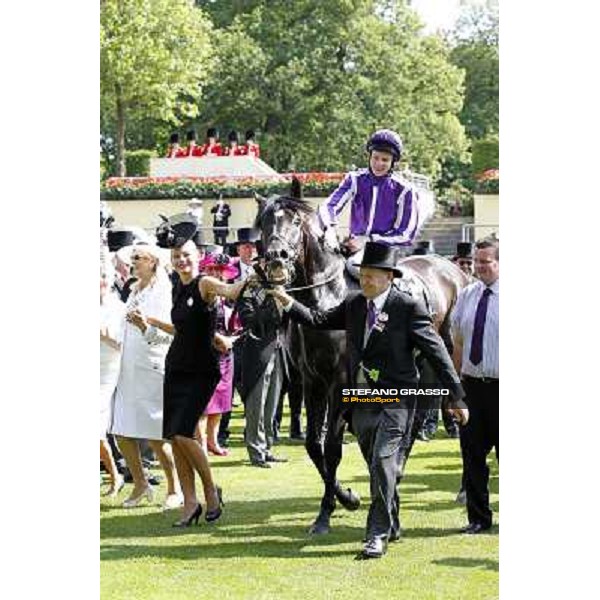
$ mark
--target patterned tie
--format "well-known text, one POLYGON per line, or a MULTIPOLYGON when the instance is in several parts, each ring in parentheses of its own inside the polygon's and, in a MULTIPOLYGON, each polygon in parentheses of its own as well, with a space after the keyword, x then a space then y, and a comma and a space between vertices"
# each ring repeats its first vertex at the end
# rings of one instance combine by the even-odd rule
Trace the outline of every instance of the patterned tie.
POLYGON ((367 324, 369 332, 370 332, 374 325, 376 320, 376 308, 374 302, 371 300, 369 300, 368 305, 367 320, 367 324))
POLYGON ((492 290, 486 287, 479 301, 476 312, 472 337, 471 342, 470 355, 469 357, 470 361, 473 365, 477 365, 482 361, 483 355, 483 340, 487 310, 490 295, 492 294, 492 290))

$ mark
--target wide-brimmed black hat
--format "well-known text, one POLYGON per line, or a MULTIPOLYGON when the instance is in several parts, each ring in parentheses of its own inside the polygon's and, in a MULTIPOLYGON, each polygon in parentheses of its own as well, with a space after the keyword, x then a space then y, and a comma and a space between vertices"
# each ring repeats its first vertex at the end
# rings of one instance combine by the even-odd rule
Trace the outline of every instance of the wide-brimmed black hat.
POLYGON ((460 258, 464 258, 473 259, 473 244, 470 242, 458 242, 456 248, 456 253, 454 259, 460 258))
POLYGON ((229 132, 228 137, 228 141, 231 142, 235 142, 237 143, 239 141, 238 134, 235 130, 233 130, 229 132))
POLYGON ((179 142, 179 134, 177 133, 172 133, 170 137, 169 143, 172 144, 180 143, 179 142))
POLYGON ((182 213, 169 217, 159 215, 163 221, 156 230, 157 245, 162 248, 180 248, 188 241, 194 238, 198 231, 198 221, 194 216, 187 213, 182 213))
POLYGON ((196 131, 194 130, 189 130, 186 134, 186 140, 189 141, 195 141, 196 139, 196 131))
POLYGON ((133 244, 135 240, 135 236, 133 231, 124 229, 109 229, 107 232, 107 241, 110 252, 115 252, 121 248, 133 244))
POLYGON ((367 241, 364 247, 363 257, 360 263, 356 262, 352 263, 356 266, 375 268, 392 271, 396 277, 402 277, 402 271, 396 267, 397 259, 396 251, 394 247, 382 243, 367 241))
POLYGON ((415 255, 424 255, 431 254, 435 252, 435 248, 433 240, 424 240, 418 242, 417 245, 412 254, 415 255))
POLYGON ((244 243, 254 243, 259 242, 261 238, 259 230, 254 228, 240 228, 237 232, 237 240, 232 244, 237 245, 244 243))
POLYGON ((218 138, 218 132, 216 128, 212 127, 207 129, 206 136, 208 138, 215 137, 213 138, 218 138))

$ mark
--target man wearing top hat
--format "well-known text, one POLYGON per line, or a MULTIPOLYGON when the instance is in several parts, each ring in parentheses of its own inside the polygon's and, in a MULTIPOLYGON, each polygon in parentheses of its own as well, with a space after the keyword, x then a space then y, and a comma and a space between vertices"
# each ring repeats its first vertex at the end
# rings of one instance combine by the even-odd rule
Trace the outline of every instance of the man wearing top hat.
POLYGON ((231 215, 231 211, 230 206, 226 203, 221 195, 220 195, 215 206, 211 210, 211 214, 213 214, 213 226, 214 240, 215 244, 222 245, 224 246, 227 242, 227 237, 229 233, 228 226, 229 219, 231 215))
POLYGON ((257 255, 257 244, 260 239, 260 233, 256 228, 239 228, 237 232, 237 240, 232 245, 239 258, 237 265, 239 271, 239 275, 235 281, 242 281, 247 279, 250 275, 254 274, 253 262, 257 255))
MULTIPOLYGON (((229 245, 231 254, 233 255, 237 254, 238 258, 233 263, 238 270, 238 274, 234 281, 245 281, 249 276, 254 274, 253 262, 257 255, 257 249, 256 245, 260 238, 260 232, 252 228, 240 228, 237 232, 237 241, 229 245)), ((245 401, 245 397, 242 392, 242 370, 243 368, 242 359, 244 340, 244 335, 233 344, 234 360, 234 378, 233 383, 241 398, 245 401)), ((219 428, 218 441, 221 446, 227 446, 230 435, 229 426, 231 413, 225 413, 222 417, 219 428)))
POLYGON ((413 250, 412 255, 427 255, 435 253, 435 248, 433 240, 422 240, 417 243, 417 247, 413 250))
MULTIPOLYGON (((347 336, 347 375, 349 388, 416 388, 419 376, 414 356, 414 349, 418 348, 430 362, 440 380, 449 389, 453 401, 463 399, 464 392, 449 355, 442 340, 433 328, 431 317, 421 301, 399 290, 393 283, 394 276, 402 276, 397 269, 395 252, 392 247, 376 242, 367 242, 360 267, 360 292, 351 292, 342 303, 326 312, 310 310, 279 288, 269 291, 282 305, 292 319, 303 324, 323 329, 345 329, 347 336)), ((396 407, 374 404, 359 408, 352 406, 349 417, 364 458, 369 468, 371 495, 371 503, 366 526, 366 542, 357 559, 381 558, 385 554, 388 541, 394 541, 400 537, 399 500, 396 485, 399 451, 403 438, 407 436, 415 406, 415 396, 406 395, 396 407)), ((452 410, 465 422, 468 418, 468 412, 460 407, 452 410)))
POLYGON ((211 127, 207 130, 206 137, 207 138, 205 144, 201 147, 202 155, 209 157, 222 156, 223 152, 222 146, 218 141, 218 132, 216 128, 211 127))
POLYGON ((456 253, 452 258, 452 261, 466 274, 472 278, 474 273, 473 268, 473 244, 470 242, 457 242, 456 253))

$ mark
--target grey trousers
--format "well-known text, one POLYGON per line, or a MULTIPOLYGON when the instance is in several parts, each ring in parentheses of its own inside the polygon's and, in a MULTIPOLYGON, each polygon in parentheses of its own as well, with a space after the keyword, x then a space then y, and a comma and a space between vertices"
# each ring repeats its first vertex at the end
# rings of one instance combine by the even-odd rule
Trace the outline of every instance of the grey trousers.
POLYGON ((400 533, 399 508, 399 498, 396 487, 396 480, 401 442, 407 434, 415 404, 411 402, 412 408, 395 408, 379 410, 368 408, 357 408, 353 410, 352 421, 361 451, 369 469, 371 502, 366 525, 366 538, 388 538, 391 533, 400 533))
POLYGON ((274 437, 273 425, 283 381, 283 367, 279 351, 276 351, 271 358, 262 376, 257 382, 248 395, 245 404, 246 426, 245 439, 250 461, 264 461, 272 446, 274 437))

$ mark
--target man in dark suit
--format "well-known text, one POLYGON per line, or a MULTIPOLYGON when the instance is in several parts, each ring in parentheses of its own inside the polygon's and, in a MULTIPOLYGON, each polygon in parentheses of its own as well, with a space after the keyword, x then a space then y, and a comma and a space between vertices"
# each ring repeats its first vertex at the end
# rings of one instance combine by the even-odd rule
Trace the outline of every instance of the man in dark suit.
MULTIPOLYGON (((393 285, 394 275, 402 276, 395 266, 396 260, 393 248, 377 242, 367 242, 360 270, 361 292, 349 294, 344 302, 326 312, 311 311, 279 289, 270 292, 295 321, 325 329, 345 329, 347 334, 347 369, 348 387, 416 389, 418 384, 418 374, 413 351, 417 347, 429 361, 441 382, 448 388, 454 401, 462 399, 464 392, 443 341, 435 331, 429 313, 422 304, 393 285)), ((403 438, 407 435, 415 408, 415 396, 406 395, 394 406, 377 404, 351 408, 351 424, 370 472, 371 503, 366 526, 366 543, 357 558, 381 558, 386 551, 388 542, 400 538, 400 526, 398 513, 399 501, 396 485, 399 451, 403 438)), ((465 409, 455 408, 456 415, 465 420, 469 417, 465 409)))
POLYGON ((255 285, 247 285, 242 290, 235 305, 235 309, 245 330, 241 347, 241 376, 242 398, 245 408, 246 423, 245 440, 251 464, 256 467, 271 468, 271 463, 287 461, 273 455, 272 448, 274 441, 274 423, 277 406, 286 370, 286 363, 282 312, 275 299, 267 294, 262 287, 255 285))
POLYGON ((227 242, 227 237, 229 233, 228 227, 229 219, 231 215, 231 211, 230 206, 226 203, 221 195, 220 195, 215 206, 211 210, 211 214, 213 214, 213 231, 215 244, 222 245, 224 246, 227 242))

